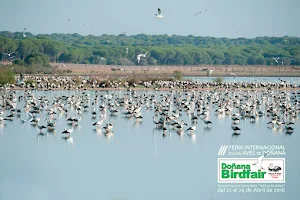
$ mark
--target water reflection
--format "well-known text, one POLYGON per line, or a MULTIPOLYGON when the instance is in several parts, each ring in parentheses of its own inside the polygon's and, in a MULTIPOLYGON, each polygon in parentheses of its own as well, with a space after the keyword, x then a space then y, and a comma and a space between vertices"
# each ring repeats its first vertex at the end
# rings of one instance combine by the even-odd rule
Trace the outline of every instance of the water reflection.
POLYGON ((97 127, 93 129, 99 137, 100 135, 101 137, 102 133, 101 127, 97 127))
POLYGON ((47 133, 39 132, 36 137, 37 141, 36 139, 37 143, 37 144, 41 141, 39 140, 43 140, 43 139, 47 140, 48 138, 48 134, 47 133))
MULTIPOLYGON (((109 199, 117 191, 127 191, 131 194, 136 194, 139 199, 195 199, 197 198, 210 199, 210 189, 216 186, 218 177, 214 177, 216 169, 216 152, 221 145, 234 144, 284 144, 287 148, 299 145, 299 134, 295 134, 299 129, 298 113, 293 113, 296 109, 297 105, 290 106, 285 122, 294 122, 294 133, 287 133, 287 127, 278 125, 277 121, 285 121, 277 118, 274 126, 266 124, 272 120, 273 114, 282 115, 281 110, 286 104, 277 106, 276 102, 285 101, 277 91, 250 92, 237 91, 233 94, 230 90, 227 95, 217 91, 213 92, 205 91, 203 93, 186 91, 182 92, 138 91, 134 92, 90 91, 81 92, 77 91, 68 91, 46 92, 34 91, 34 105, 40 105, 40 98, 43 94, 50 103, 35 116, 40 118, 39 122, 31 124, 31 120, 23 109, 19 118, 15 117, 13 121, 0 122, 0 152, 2 161, 6 164, 0 166, 0 171, 6 172, 3 179, 14 177, 16 162, 20 167, 20 173, 25 174, 30 173, 40 183, 49 182, 54 193, 60 191, 66 185, 74 190, 89 194, 93 197, 97 196, 102 199, 109 199), (266 115, 259 117, 241 116, 241 110, 250 111, 253 109, 265 111, 266 115), (43 133, 39 133, 39 126, 47 126, 48 122, 47 118, 57 122, 54 129, 43 129, 43 133), (68 180, 59 172, 66 170, 71 174, 76 174, 76 179, 68 180), (181 181, 190 182, 189 186, 179 184, 171 178, 175 173, 181 181), (252 106, 257 100, 261 100, 264 96, 268 97, 261 107, 252 106), (140 109, 137 115, 124 116, 123 112, 140 109), (153 197, 142 196, 148 192, 145 188, 153 188, 153 197), (111 115, 109 108, 119 110, 119 115, 111 115), (68 135, 62 134, 65 128, 74 130, 68 135), (48 115, 47 109, 54 108, 56 114, 48 115), (36 164, 37 168, 28 167, 28 161, 36 164), (102 118, 101 126, 92 126, 102 118), (105 191, 100 194, 96 192, 100 186, 105 191), (69 118, 79 118, 78 122, 68 121, 69 118), (2 156, 1 152, 9 152, 10 156, 2 156), (234 126, 241 128, 239 132, 233 131, 234 126), (244 100, 233 105, 238 98, 244 100), (81 116, 76 109, 81 106, 81 116), (184 173, 178 173, 178 169, 183 169, 184 173), (219 106, 224 108, 215 113, 219 106), (226 106, 232 109, 224 111, 226 106), (271 110, 268 117, 266 110, 271 110), (209 119, 213 124, 206 124, 209 119), (196 129, 187 131, 190 127, 196 129), (160 190, 165 187, 168 191, 160 190), (88 106, 84 112, 84 105, 88 106), (54 167, 53 163, 60 163, 54 167), (40 159, 46 155, 46 159, 40 159), (22 118, 25 122, 21 123, 22 118)), ((23 108, 29 103, 29 111, 33 107, 26 98, 16 103, 16 107, 23 108)), ((296 150, 290 149, 285 159, 290 161, 298 155, 296 150)), ((228 197, 226 193, 224 199, 240 199, 235 196, 228 197)), ((17 91, 16 96, 25 96, 23 91, 17 91)), ((4 116, 11 114, 9 109, 4 111, 4 116)), ((281 199, 274 195, 270 194, 273 200, 281 199)), ((289 174, 294 174, 293 169, 289 169, 289 174)), ((74 195, 70 194, 73 199, 79 199, 74 195)), ((298 96, 289 91, 290 96, 298 96)), ((287 179, 292 177, 287 174, 287 179)))
POLYGON ((66 141, 66 143, 72 145, 73 146, 74 145, 74 141, 73 137, 69 136, 62 136, 62 139, 66 141))
POLYGON ((212 127, 204 127, 204 130, 203 135, 205 135, 205 133, 209 133, 212 129, 212 127))
POLYGON ((105 133, 105 138, 106 136, 107 141, 111 141, 113 138, 114 137, 114 133, 112 132, 108 132, 110 133, 105 133))

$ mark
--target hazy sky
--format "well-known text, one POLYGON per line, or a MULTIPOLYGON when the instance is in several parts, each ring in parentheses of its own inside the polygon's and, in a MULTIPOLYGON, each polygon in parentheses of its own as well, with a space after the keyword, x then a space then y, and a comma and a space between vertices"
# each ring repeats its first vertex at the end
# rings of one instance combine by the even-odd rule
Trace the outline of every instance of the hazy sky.
POLYGON ((143 33, 148 34, 165 34, 188 35, 222 37, 244 37, 251 38, 259 36, 300 36, 300 28, 299 24, 300 14, 298 10, 300 7, 300 0, 180 0, 153 0, 149 1, 135 0, 23 0, 11 0, 7 1, 2 1, 0 5, 0 15, 1 19, 0 31, 22 31, 25 26, 28 32, 35 34, 46 33, 78 33, 82 35, 90 34, 95 35, 109 34, 118 35, 125 31, 127 35, 131 35, 143 33), (159 6, 162 11, 163 19, 156 19, 155 15, 159 6), (194 15, 202 9, 202 13, 196 16, 194 15), (68 24, 68 17, 71 21, 68 24))

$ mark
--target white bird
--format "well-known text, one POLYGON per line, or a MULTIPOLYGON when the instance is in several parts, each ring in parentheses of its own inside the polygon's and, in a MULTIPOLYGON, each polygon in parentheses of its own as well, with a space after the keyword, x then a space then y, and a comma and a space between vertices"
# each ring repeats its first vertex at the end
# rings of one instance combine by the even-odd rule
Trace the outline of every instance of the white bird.
POLYGON ((236 74, 234 73, 230 73, 230 75, 236 76, 236 74))
POLYGON ((127 47, 126 50, 127 55, 129 52, 127 47))
POLYGON ((111 132, 113 128, 113 126, 110 122, 109 124, 107 123, 105 127, 102 128, 105 129, 106 133, 111 133, 111 132))
POLYGON ((25 31, 26 29, 25 27, 21 34, 22 37, 26 37, 25 31))
POLYGON ((93 126, 99 126, 103 123, 103 119, 100 119, 100 120, 94 123, 93 122, 93 126))
POLYGON ((73 132, 73 128, 71 129, 63 129, 65 130, 61 133, 64 134, 69 134, 73 132))
POLYGON ((275 58, 274 56, 273 59, 278 65, 279 62, 277 61, 281 58, 279 57, 275 58))
POLYGON ((9 57, 13 56, 11 55, 15 53, 14 52, 10 53, 1 53, 7 55, 9 57))
POLYGON ((264 158, 268 153, 264 153, 263 155, 259 157, 255 163, 252 165, 254 165, 258 168, 260 169, 264 169, 262 166, 262 162, 264 158))
POLYGON ((192 126, 185 131, 189 131, 194 132, 196 129, 196 125, 194 125, 192 126))
POLYGON ((158 13, 154 15, 156 15, 156 18, 163 18, 165 16, 161 15, 161 10, 162 9, 158 8, 158 13))
POLYGON ((147 53, 149 52, 144 53, 146 54, 141 54, 137 55, 138 64, 140 61, 141 57, 144 57, 145 58, 147 53))

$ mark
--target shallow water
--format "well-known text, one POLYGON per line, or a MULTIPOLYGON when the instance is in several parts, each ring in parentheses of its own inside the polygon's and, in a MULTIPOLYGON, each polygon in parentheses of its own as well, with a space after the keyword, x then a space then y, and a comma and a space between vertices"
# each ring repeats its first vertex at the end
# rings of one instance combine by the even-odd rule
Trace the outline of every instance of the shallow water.
MULTIPOLYGON (((195 139, 190 138, 185 132, 182 138, 175 131, 168 129, 172 136, 162 137, 162 131, 156 129, 152 121, 154 114, 153 110, 142 109, 143 120, 138 124, 134 118, 129 119, 122 117, 121 113, 116 117, 110 116, 108 111, 103 125, 110 122, 114 124, 113 137, 109 138, 105 137, 103 133, 93 130, 92 123, 99 119, 92 119, 91 110, 95 91, 86 91, 90 96, 90 110, 83 113, 79 126, 74 128, 72 135, 74 141, 73 145, 64 140, 61 133, 66 128, 70 128, 66 123, 66 118, 64 114, 56 114, 57 124, 55 133, 48 133, 44 136, 38 136, 39 130, 28 122, 24 108, 20 117, 0 127, 0 199, 71 199, 75 200, 84 199, 132 199, 137 200, 170 199, 174 200, 189 199, 262 199, 266 198, 275 200, 290 197, 289 199, 296 199, 297 192, 300 175, 297 167, 300 163, 298 156, 298 151, 300 123, 297 118, 295 122, 295 133, 287 134, 281 129, 277 130, 268 128, 266 123, 271 120, 266 116, 260 118, 254 123, 250 123, 248 119, 242 120, 239 126, 242 130, 239 136, 232 136, 230 115, 216 115, 213 111, 217 108, 211 105, 209 117, 213 124, 208 129, 201 119, 198 120, 195 139), (217 155, 221 145, 229 144, 263 144, 285 145, 287 150, 286 161, 286 193, 250 193, 246 194, 234 193, 217 193, 217 155), (26 123, 22 124, 19 119, 25 119, 26 123)), ((55 95, 80 95, 80 91, 37 91, 34 96, 45 95, 50 101, 50 106, 55 95)), ((184 112, 181 118, 190 125, 190 115, 184 112)), ((122 96, 124 91, 109 91, 117 96, 122 96)), ((46 115, 44 111, 40 124, 46 124, 46 115)), ((160 94, 165 92, 155 93, 147 90, 146 94, 155 94, 158 99, 160 94)), ((74 116, 76 111, 71 109, 68 117, 74 116)), ((21 101, 18 107, 23 108, 25 103, 21 101)), ((17 91, 17 95, 23 95, 24 91, 17 91)), ((144 94, 143 90, 136 93, 144 94)), ((98 114, 99 103, 96 107, 98 114)), ((107 94, 103 90, 100 94, 107 94)))
MULTIPOLYGON (((298 77, 243 77, 238 76, 234 77, 223 77, 223 81, 226 82, 262 82, 271 82, 273 83, 280 82, 280 80, 288 81, 289 83, 298 84, 300 83, 300 78, 298 77)), ((203 82, 208 81, 212 81, 217 77, 212 76, 210 77, 185 77, 185 79, 190 80, 203 82)))

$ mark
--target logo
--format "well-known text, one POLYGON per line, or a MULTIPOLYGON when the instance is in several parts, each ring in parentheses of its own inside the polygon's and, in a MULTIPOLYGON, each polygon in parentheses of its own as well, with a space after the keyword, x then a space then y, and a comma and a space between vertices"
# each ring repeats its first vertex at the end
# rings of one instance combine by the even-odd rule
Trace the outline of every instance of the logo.
POLYGON ((285 158, 264 158, 265 154, 258 158, 218 158, 218 183, 285 183, 285 158))
POLYGON ((279 166, 273 166, 273 164, 272 162, 268 168, 269 171, 272 171, 277 172, 281 170, 281 167, 279 166))

